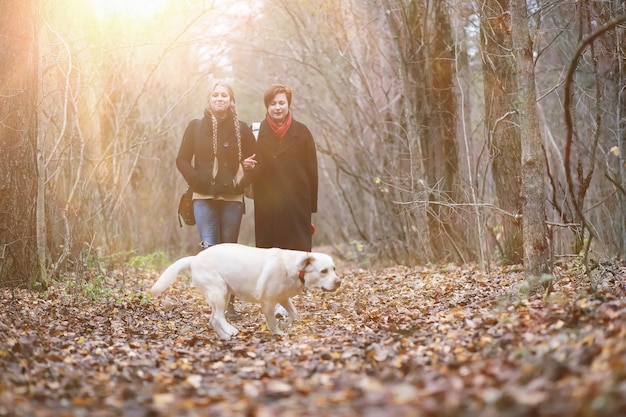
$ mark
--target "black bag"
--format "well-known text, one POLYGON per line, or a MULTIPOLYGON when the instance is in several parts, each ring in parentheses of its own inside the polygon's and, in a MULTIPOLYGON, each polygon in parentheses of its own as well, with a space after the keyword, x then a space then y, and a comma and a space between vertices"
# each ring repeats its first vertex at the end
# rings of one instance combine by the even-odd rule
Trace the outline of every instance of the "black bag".
POLYGON ((193 204, 193 191, 189 188, 181 195, 178 210, 178 218, 180 227, 183 227, 183 222, 188 225, 192 226, 196 224, 194 213, 193 204), (180 221, 182 217, 182 222, 180 221))

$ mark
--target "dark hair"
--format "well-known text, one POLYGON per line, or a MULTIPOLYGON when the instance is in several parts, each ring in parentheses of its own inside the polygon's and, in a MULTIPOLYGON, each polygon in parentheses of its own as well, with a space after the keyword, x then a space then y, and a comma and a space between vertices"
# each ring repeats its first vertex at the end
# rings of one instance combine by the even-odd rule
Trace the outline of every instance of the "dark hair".
POLYGON ((266 90, 264 94, 264 99, 265 107, 267 108, 269 107, 269 103, 273 100, 275 96, 281 93, 285 93, 288 103, 291 107, 292 91, 285 86, 281 84, 271 84, 266 90))

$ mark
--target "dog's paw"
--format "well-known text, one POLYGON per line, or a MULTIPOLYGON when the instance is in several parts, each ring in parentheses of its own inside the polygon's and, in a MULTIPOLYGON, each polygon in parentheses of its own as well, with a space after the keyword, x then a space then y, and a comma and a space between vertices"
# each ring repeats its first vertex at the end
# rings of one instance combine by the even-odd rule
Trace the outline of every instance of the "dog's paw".
POLYGON ((240 332, 236 329, 233 330, 235 331, 223 331, 217 332, 220 339, 224 340, 228 340, 232 337, 237 335, 240 332))
POLYGON ((287 319, 283 320, 281 320, 278 324, 279 329, 283 330, 286 329, 292 324, 293 320, 292 318, 288 317, 287 319))
POLYGON ((229 338, 238 334, 239 330, 235 327, 226 321, 223 317, 221 319, 213 318, 210 323, 212 328, 213 328, 220 338, 225 340, 229 338))
POLYGON ((272 335, 282 336, 286 336, 287 334, 281 328, 281 326, 278 322, 277 325, 275 328, 268 327, 268 328, 272 335))
POLYGON ((232 336, 236 336, 239 332, 239 330, 233 326, 228 327, 230 328, 225 329, 228 334, 232 337, 232 336))

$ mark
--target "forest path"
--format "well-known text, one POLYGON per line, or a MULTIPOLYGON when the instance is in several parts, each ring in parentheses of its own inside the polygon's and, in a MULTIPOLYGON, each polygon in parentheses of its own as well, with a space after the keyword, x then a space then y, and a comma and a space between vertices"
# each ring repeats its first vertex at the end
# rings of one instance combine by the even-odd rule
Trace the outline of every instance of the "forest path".
POLYGON ((497 269, 488 274, 472 266, 366 269, 342 268, 343 286, 333 294, 311 289, 293 300, 302 317, 288 329, 289 337, 271 336, 258 306, 237 302, 241 317, 233 322, 241 331, 233 340, 220 341, 208 324, 210 309, 186 278, 181 278, 157 300, 146 295, 159 271, 124 268, 103 274, 86 273, 77 281, 52 285, 45 293, 0 289, 0 416, 205 416, 209 415, 286 416, 583 416, 626 415, 626 267, 625 263, 598 267, 592 280, 585 277, 576 268, 558 270, 553 291, 547 298, 542 293, 524 294, 523 275, 519 269, 497 269))

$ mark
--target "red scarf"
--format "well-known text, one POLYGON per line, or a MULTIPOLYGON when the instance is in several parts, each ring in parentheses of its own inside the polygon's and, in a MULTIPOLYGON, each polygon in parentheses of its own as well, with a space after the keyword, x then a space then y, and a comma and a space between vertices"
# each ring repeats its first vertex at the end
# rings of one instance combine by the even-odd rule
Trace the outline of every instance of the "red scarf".
POLYGON ((276 137, 281 141, 291 126, 292 120, 291 112, 289 112, 285 120, 282 125, 278 125, 267 113, 266 118, 269 125, 273 131, 276 137))

